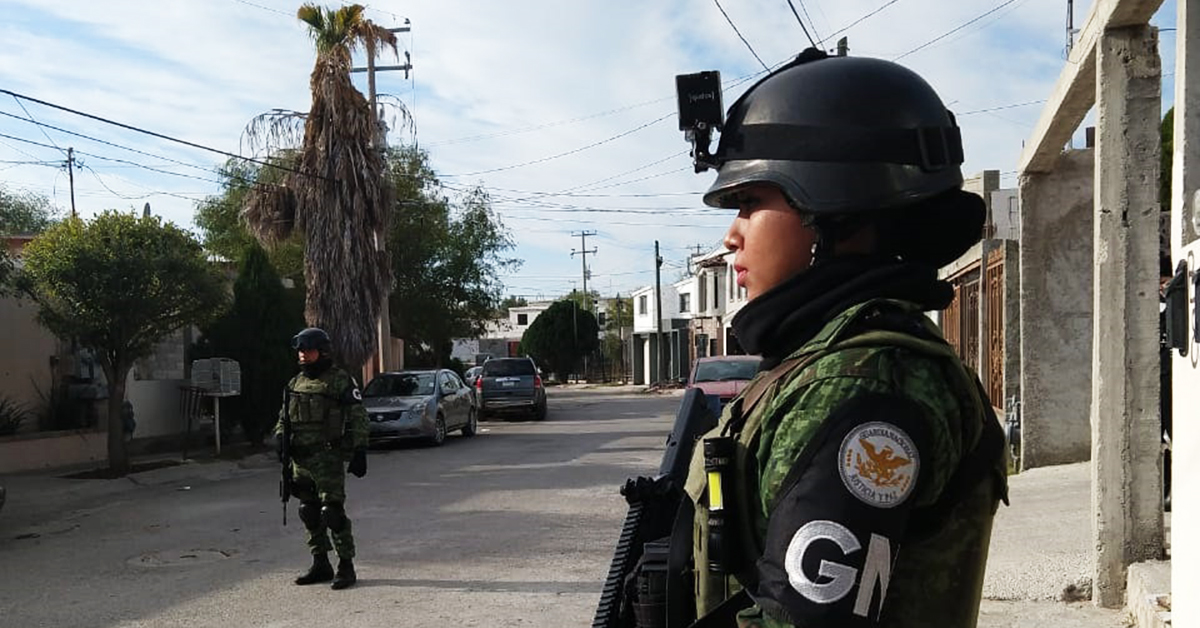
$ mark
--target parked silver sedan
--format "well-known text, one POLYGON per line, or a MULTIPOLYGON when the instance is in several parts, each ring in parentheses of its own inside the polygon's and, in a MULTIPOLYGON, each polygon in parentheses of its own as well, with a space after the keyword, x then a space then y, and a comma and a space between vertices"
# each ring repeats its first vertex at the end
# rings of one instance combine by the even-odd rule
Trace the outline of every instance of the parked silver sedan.
POLYGON ((363 392, 363 404, 368 414, 371 442, 412 438, 423 438, 435 445, 442 445, 449 431, 460 430, 463 436, 472 437, 477 431, 477 417, 471 389, 465 385, 455 372, 445 369, 433 370, 418 370, 383 373, 372 379, 363 392))

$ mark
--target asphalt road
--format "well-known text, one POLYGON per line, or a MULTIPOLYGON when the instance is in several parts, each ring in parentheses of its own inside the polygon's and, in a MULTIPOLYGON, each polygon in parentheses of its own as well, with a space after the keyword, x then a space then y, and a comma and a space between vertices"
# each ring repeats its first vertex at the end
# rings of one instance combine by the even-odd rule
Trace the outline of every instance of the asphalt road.
MULTIPOLYGON (((546 422, 487 422, 473 439, 452 435, 441 448, 410 445, 372 450, 366 479, 348 478, 348 507, 359 547, 357 587, 335 592, 322 585, 299 588, 290 582, 309 562, 294 499, 284 528, 277 496, 278 466, 270 455, 258 455, 239 461, 197 462, 111 480, 68 480, 40 473, 6 477, 10 500, 0 515, 0 628, 323 627, 423 626, 558 627, 589 626, 626 509, 617 490, 627 477, 656 471, 679 398, 675 395, 617 395, 609 391, 552 389, 546 422)), ((979 628, 1058 626, 1066 628, 1117 628, 1128 625, 1123 612, 1045 599, 1042 589, 1054 594, 1079 571, 1071 548, 1085 541, 1087 522, 1079 469, 1064 467, 1013 479, 1013 507, 1002 509, 996 524, 979 628)))
POLYGON ((358 547, 358 586, 335 592, 322 585, 299 587, 290 582, 310 561, 293 501, 285 529, 277 497, 277 467, 264 454, 236 465, 222 463, 134 475, 128 480, 28 480, 23 484, 55 492, 45 498, 58 506, 11 503, 0 520, 0 625, 5 628, 319 626, 589 626, 626 507, 617 490, 626 477, 655 470, 679 397, 552 390, 546 422, 486 422, 476 437, 450 436, 443 447, 403 446, 372 450, 365 479, 348 478, 348 506, 358 547))

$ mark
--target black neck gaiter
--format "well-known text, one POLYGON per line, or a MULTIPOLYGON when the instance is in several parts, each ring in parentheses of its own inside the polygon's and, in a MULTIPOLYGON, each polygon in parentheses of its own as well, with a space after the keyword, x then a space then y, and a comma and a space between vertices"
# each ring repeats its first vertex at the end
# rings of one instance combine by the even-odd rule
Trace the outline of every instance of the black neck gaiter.
POLYGON ((332 365, 332 360, 322 354, 317 361, 310 364, 305 364, 301 365, 301 369, 305 376, 314 379, 318 378, 328 370, 332 365))
POLYGON ((744 306, 734 317, 731 326, 745 353, 763 355, 762 371, 770 369, 817 334, 823 326, 851 306, 873 299, 884 298, 913 302, 926 311, 944 309, 953 301, 953 290, 949 283, 937 279, 937 270, 931 266, 894 259, 868 256, 837 257, 814 266, 764 293, 744 306))

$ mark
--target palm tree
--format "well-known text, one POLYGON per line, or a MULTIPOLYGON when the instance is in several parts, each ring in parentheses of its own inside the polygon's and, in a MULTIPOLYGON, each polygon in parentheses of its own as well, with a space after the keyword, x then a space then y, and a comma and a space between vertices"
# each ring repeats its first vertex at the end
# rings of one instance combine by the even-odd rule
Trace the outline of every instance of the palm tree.
POLYGON ((382 45, 398 53, 395 35, 363 17, 364 6, 356 4, 330 9, 305 3, 296 16, 306 24, 318 51, 310 80, 312 106, 306 114, 276 110, 258 117, 246 131, 252 140, 265 136, 276 141, 287 137, 286 126, 303 123, 303 136, 281 183, 259 181, 250 194, 243 214, 254 236, 269 244, 285 239, 297 228, 305 243, 306 321, 331 332, 335 361, 355 369, 372 354, 376 341, 375 324, 393 281, 386 253, 377 246, 377 234, 385 234, 393 197, 385 175, 379 117, 350 80, 352 54, 361 44, 371 58, 382 45))

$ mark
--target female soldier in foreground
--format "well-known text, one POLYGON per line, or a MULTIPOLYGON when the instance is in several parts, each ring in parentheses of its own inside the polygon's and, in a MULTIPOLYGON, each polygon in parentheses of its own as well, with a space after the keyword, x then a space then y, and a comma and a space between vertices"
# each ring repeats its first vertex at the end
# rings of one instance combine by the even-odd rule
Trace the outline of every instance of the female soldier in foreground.
POLYGON ((950 285, 937 279, 937 269, 960 256, 979 239, 984 218, 982 198, 962 191, 962 143, 954 118, 924 79, 895 63, 865 58, 831 57, 812 49, 756 84, 731 107, 713 163, 720 174, 703 198, 707 204, 739 211, 724 239, 749 300, 731 322, 744 351, 764 356, 762 371, 725 413, 694 456, 686 490, 697 506, 692 538, 698 626, 975 626, 993 515, 1006 490, 1002 435, 984 392, 923 312, 947 308, 954 296, 950 285), (724 457, 730 462, 717 487, 710 473, 724 457))

